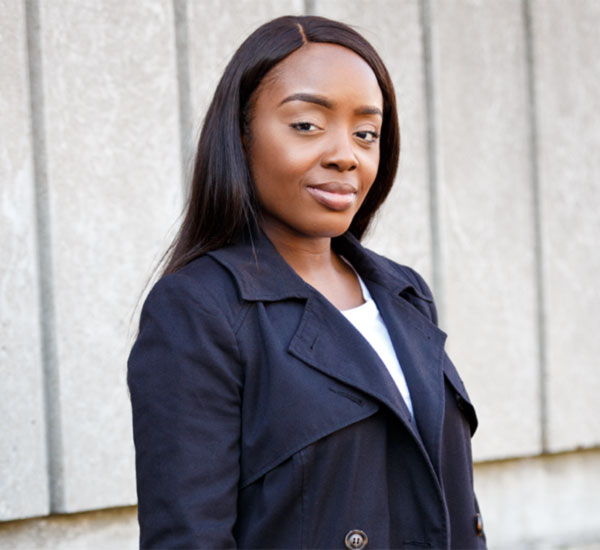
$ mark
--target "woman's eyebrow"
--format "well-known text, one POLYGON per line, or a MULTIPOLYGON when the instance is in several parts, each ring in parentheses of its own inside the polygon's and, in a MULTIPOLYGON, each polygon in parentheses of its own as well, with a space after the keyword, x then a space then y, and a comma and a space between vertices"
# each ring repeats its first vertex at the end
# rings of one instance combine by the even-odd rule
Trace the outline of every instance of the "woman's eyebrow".
POLYGON ((322 96, 308 93, 296 93, 287 97, 281 101, 279 105, 282 105, 288 102, 295 101, 302 101, 316 104, 324 107, 330 109, 334 106, 332 102, 322 96))
POLYGON ((356 109, 355 109, 354 113, 358 115, 378 115, 383 118, 383 114, 381 109, 377 107, 371 106, 362 106, 356 109))
MULTIPOLYGON (((330 109, 334 109, 334 103, 322 96, 308 93, 295 93, 285 98, 280 102, 280 106, 288 102, 295 101, 302 101, 312 103, 330 109)), ((377 107, 366 105, 368 106, 361 106, 355 109, 354 113, 358 115, 378 115, 384 117, 381 109, 377 107)))

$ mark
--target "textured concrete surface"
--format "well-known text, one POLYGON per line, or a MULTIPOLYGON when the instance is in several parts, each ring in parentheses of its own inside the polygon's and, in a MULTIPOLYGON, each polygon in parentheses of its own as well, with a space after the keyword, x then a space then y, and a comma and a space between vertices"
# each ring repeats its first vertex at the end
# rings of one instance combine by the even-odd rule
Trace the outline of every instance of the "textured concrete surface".
POLYGON ((548 443, 551 450, 569 449, 600 444, 600 339, 597 333, 600 305, 600 255, 598 251, 600 231, 600 51, 597 31, 600 26, 600 4, 595 0, 579 0, 575 2, 546 0, 532 2, 537 108, 539 131, 539 176, 540 180, 544 286, 546 298, 545 306, 548 408, 548 443))
POLYGON ((30 115, 25 15, 22 3, 9 0, 0 0, 0 35, 3 53, 0 57, 0 126, 5 137, 0 148, 0 434, 0 520, 44 514, 48 512, 48 502, 42 371, 38 273, 37 269, 35 196, 34 191, 32 141, 30 115))
POLYGON ((539 374, 537 346, 537 326, 533 210, 524 24, 520 0, 493 2, 468 0, 459 2, 434 1, 432 5, 433 52, 440 188, 444 289, 444 325, 449 335, 448 348, 469 389, 479 414, 481 430, 474 440, 475 458, 479 460, 535 453, 541 449, 539 374))
POLYGON ((134 550, 138 548, 139 529, 137 522, 137 509, 132 507, 105 511, 70 515, 66 515, 0 524, 0 550, 134 550))
POLYGON ((353 26, 371 42, 383 59, 392 77, 396 92, 401 134, 401 152, 398 176, 390 194, 365 242, 367 246, 399 262, 415 268, 432 284, 430 200, 428 178, 427 147, 427 127, 425 97, 423 40, 420 17, 419 2, 412 0, 399 2, 394 0, 376 0, 353 2, 338 0, 316 0, 315 5, 315 14, 340 20, 353 26))
POLYGON ((165 237, 180 208, 180 160, 172 3, 168 0, 122 2, 118 0, 91 2, 63 0, 40 3, 41 40, 47 137, 48 175, 56 316, 52 327, 56 340, 60 383, 58 395, 52 396, 60 410, 60 424, 52 427, 62 438, 63 453, 54 489, 59 492, 55 511, 74 511, 135 503, 130 407, 125 383, 127 354, 136 328, 132 316, 143 286, 166 243, 165 237))
POLYGON ((598 550, 600 545, 600 450, 482 464, 476 466, 475 481, 478 500, 482 511, 489 549, 497 550, 547 550, 552 548, 598 550))

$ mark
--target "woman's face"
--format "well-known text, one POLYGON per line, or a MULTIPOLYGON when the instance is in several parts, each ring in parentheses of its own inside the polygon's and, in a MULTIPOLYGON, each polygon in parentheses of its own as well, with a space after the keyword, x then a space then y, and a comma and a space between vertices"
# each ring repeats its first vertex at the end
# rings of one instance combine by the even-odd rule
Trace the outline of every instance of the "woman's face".
POLYGON ((375 179, 378 169, 380 152, 379 137, 382 124, 383 97, 373 71, 362 58, 347 48, 331 44, 309 43, 290 55, 269 72, 253 96, 249 135, 245 139, 250 167, 263 217, 263 227, 270 237, 311 238, 335 237, 346 231, 375 179))

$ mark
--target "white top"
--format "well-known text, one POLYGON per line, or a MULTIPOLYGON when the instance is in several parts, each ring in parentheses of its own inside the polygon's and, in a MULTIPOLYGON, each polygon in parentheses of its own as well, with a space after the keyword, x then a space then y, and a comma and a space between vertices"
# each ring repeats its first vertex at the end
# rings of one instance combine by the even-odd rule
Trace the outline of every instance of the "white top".
POLYGON ((369 343, 379 356, 396 384, 412 416, 414 417, 412 403, 407 383, 391 341, 390 336, 375 302, 372 298, 366 286, 360 277, 356 274, 360 284, 365 303, 354 308, 340 311, 348 319, 369 343))

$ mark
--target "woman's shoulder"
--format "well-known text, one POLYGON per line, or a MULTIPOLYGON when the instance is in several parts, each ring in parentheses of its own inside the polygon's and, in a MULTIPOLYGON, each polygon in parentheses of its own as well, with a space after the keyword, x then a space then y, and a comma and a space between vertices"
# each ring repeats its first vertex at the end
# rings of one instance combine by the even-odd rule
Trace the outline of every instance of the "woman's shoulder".
POLYGON ((145 301, 144 308, 176 309, 191 310, 213 314, 225 314, 232 319, 241 307, 238 290, 229 272, 209 255, 204 255, 193 260, 176 271, 162 276, 153 285, 145 301))

